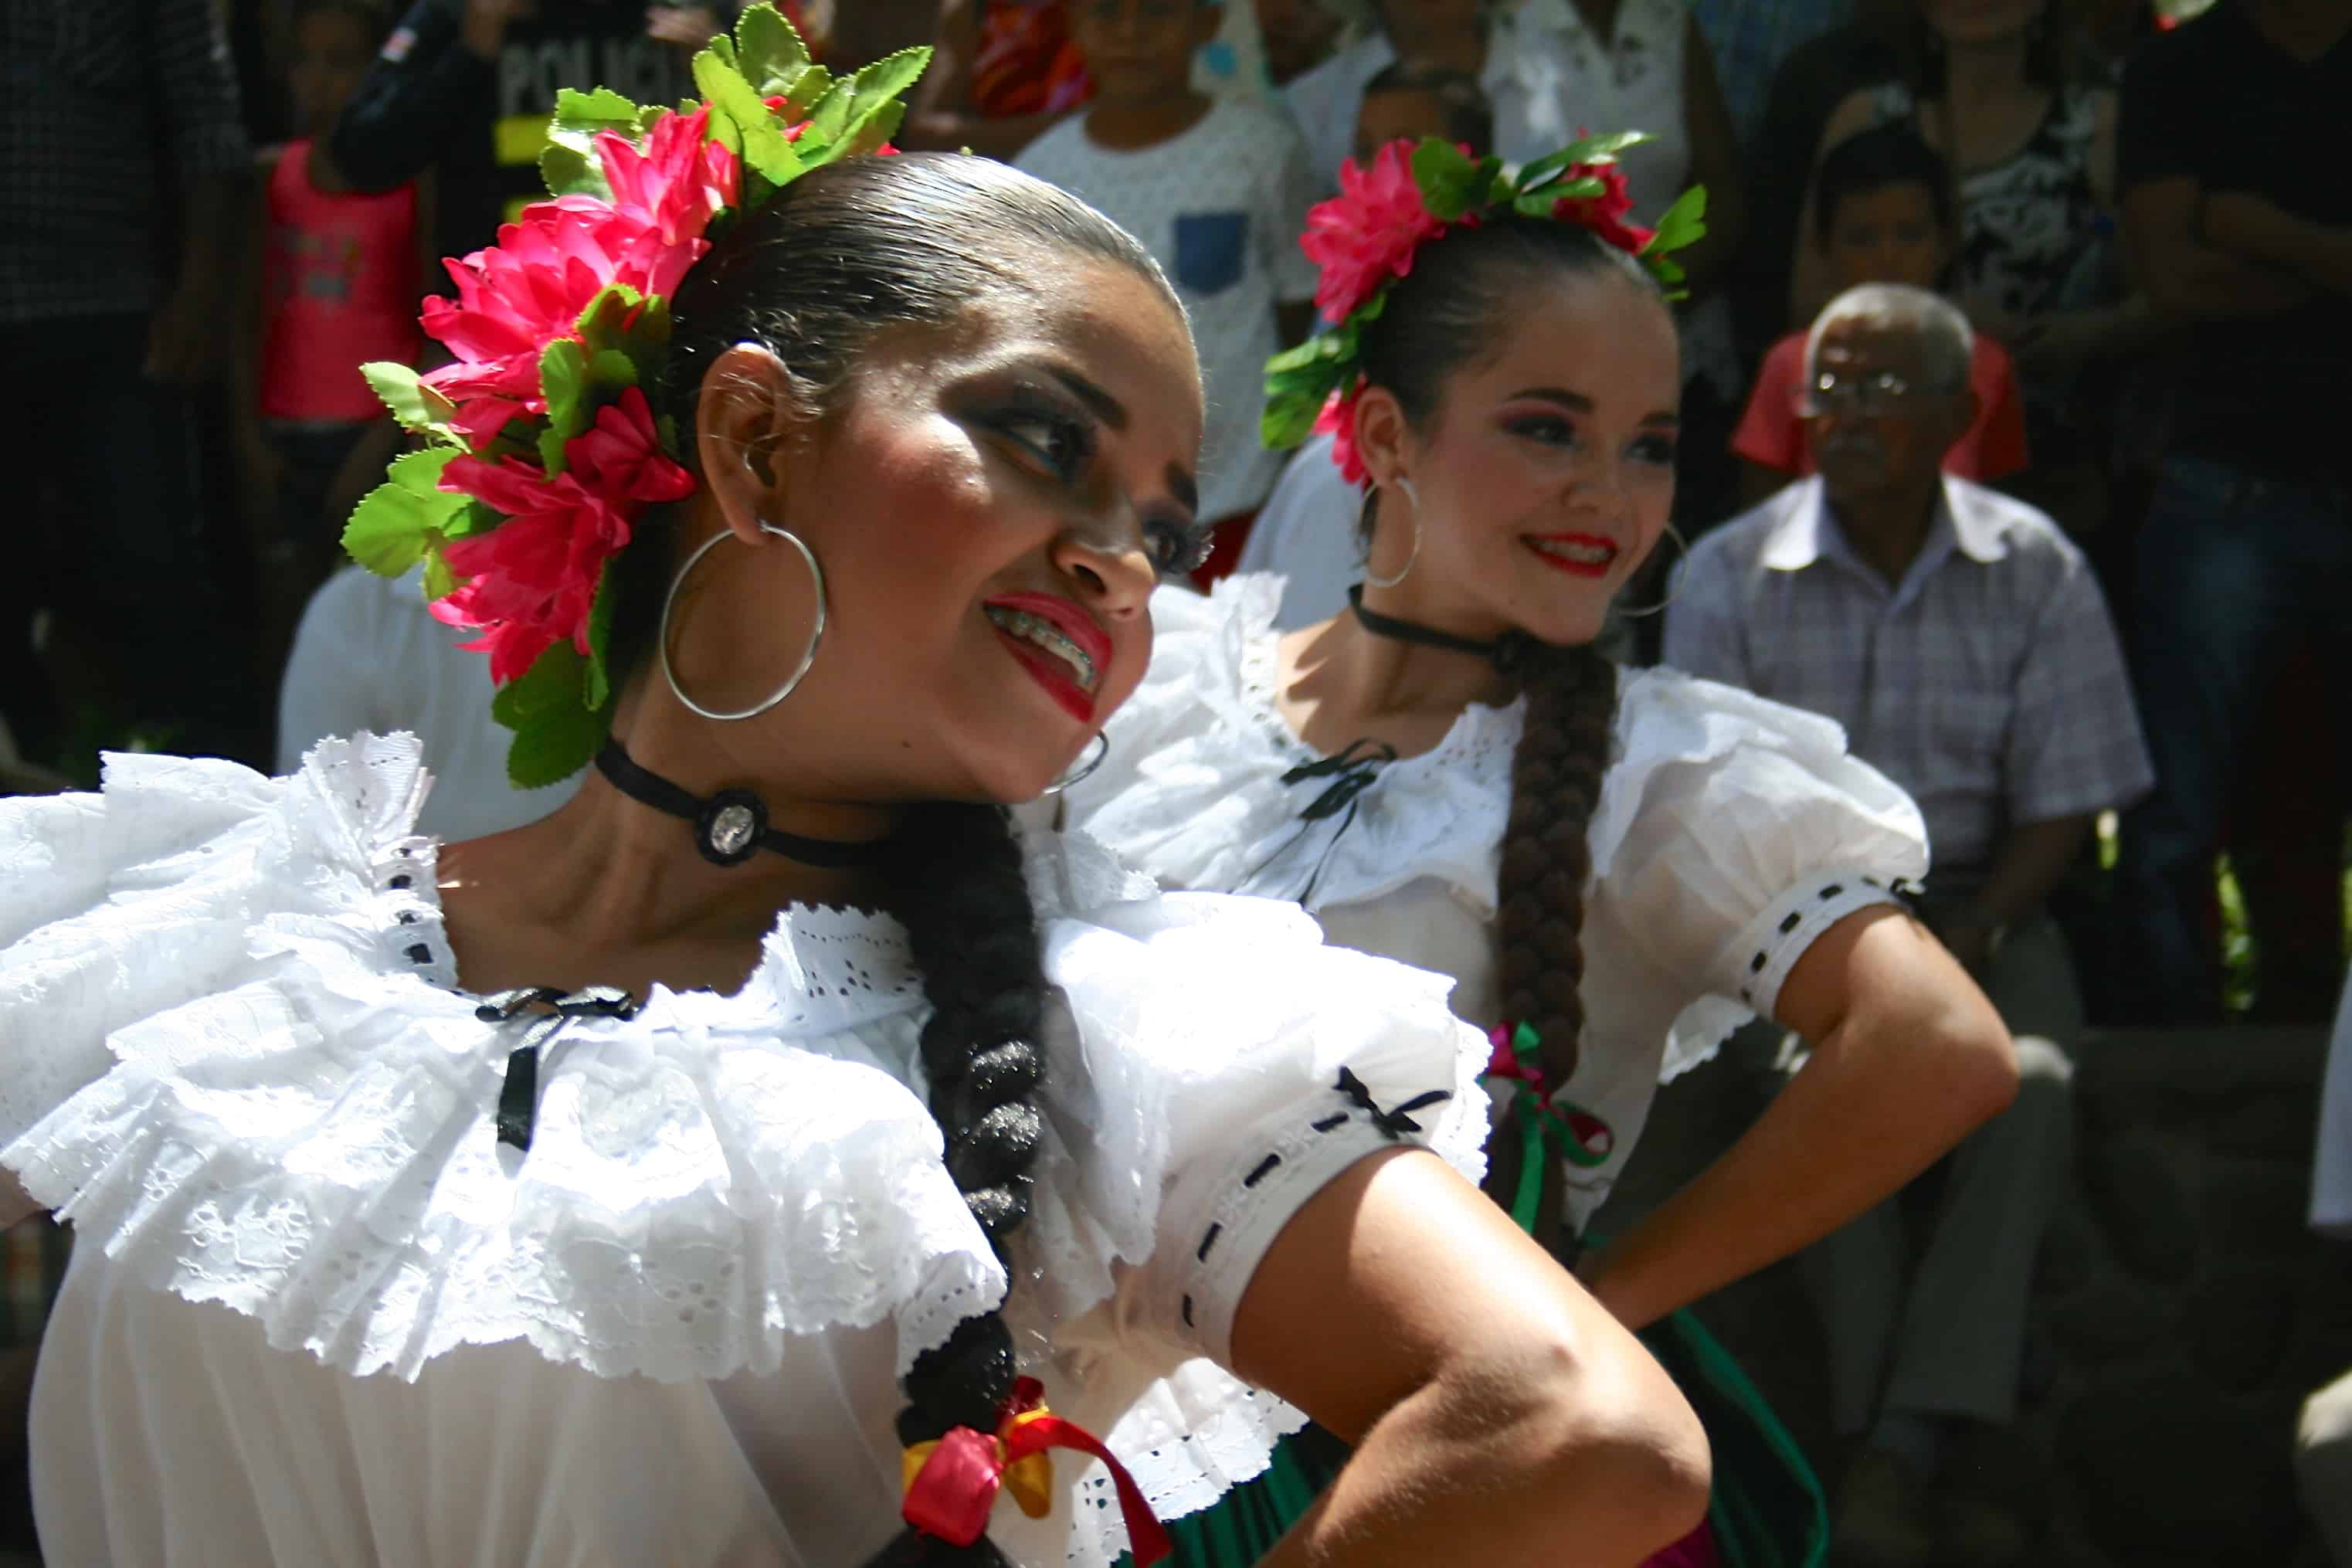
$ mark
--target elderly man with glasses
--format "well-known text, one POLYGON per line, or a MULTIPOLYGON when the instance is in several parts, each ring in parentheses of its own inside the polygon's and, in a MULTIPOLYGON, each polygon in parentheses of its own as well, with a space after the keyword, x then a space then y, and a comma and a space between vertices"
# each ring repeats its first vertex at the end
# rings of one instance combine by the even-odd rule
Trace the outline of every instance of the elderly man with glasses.
POLYGON ((1926 818, 1934 866, 1917 913, 1974 973, 2018 1037, 2024 1087, 2015 1106, 1956 1151, 1925 1192, 1895 1200, 1812 1249, 1806 1267, 1823 1300, 1837 1423, 1864 1440, 1839 1505, 1838 1534, 1852 1561, 1902 1565, 1958 1550, 1971 1561, 2021 1540, 2021 1524, 1998 1500, 1972 1494, 1954 1448, 1994 1435, 2015 1418, 2032 1261, 2066 1159, 2068 1062, 2062 1045, 2082 1026, 2082 1006, 2064 944, 2042 905, 2102 812, 2126 807, 2149 789, 2152 775, 2115 632, 2086 561, 2043 513, 1939 468, 1975 416, 1969 326, 1954 306, 1916 288, 1870 284, 1834 300, 1811 328, 1801 402, 1818 471, 1708 535, 1693 548, 1665 626, 1665 662, 1840 721, 1854 751, 1915 795, 1926 818))

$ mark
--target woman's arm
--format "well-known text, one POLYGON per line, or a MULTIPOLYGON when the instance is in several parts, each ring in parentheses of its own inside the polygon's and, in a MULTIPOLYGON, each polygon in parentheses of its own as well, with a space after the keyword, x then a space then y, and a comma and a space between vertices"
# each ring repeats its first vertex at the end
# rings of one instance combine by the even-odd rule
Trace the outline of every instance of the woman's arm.
POLYGON ((1694 16, 1687 24, 1685 46, 1684 116, 1685 133, 1691 151, 1690 182, 1706 187, 1706 237, 1681 258, 1688 273, 1688 287, 1694 297, 1706 295, 1724 282, 1735 261, 1747 227, 1747 195, 1736 130, 1724 99, 1710 50, 1694 16))
POLYGON ((1811 1042, 1811 1057, 1745 1135, 1664 1205, 1581 1269, 1597 1299, 1636 1329, 1801 1249, 1886 1198, 2009 1103, 2016 1091, 2017 1067, 2009 1034, 1989 1001, 1923 926, 1892 906, 1857 910, 1825 931, 1799 959, 1780 990, 1776 1019, 1811 1042))
POLYGON ((1674 1384, 1636 1342, 1494 1205, 1426 1152, 1402 1149, 1361 1160, 1311 1199, 1275 1239, 1241 1300, 1231 1337, 1235 1373, 1297 1405, 1356 1447, 1340 1477, 1264 1562, 1264 1568, 1432 1563, 1630 1568, 1693 1530, 1706 1510, 1709 1474, 1705 1436, 1674 1384))

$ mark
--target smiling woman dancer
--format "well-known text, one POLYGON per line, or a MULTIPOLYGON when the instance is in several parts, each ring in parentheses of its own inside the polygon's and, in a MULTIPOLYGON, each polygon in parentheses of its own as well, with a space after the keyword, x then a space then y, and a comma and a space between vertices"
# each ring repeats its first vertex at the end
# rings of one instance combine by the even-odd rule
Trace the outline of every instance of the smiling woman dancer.
POLYGON ((464 1564, 1103 1563, 1253 1472, 1303 1410, 1359 1443, 1345 1479, 1281 1546, 1283 1563, 1537 1563, 1574 1538, 1581 1563, 1631 1564, 1698 1516, 1707 1460, 1690 1412, 1641 1347, 1477 1192, 1480 1046, 1429 976, 1325 946, 1297 911, 1248 900, 1166 899, 1080 844, 1018 845, 1000 807, 1051 785, 1141 676, 1154 579, 1189 564, 1201 391, 1180 310, 1145 253, 1088 208, 995 163, 957 156, 876 158, 910 61, 822 97, 789 33, 762 7, 698 66, 708 106, 643 115, 611 93, 567 99, 546 167, 563 192, 454 269, 461 298, 426 318, 460 360, 425 384, 378 370, 388 401, 432 438, 353 519, 353 550, 386 572, 424 558, 444 616, 482 627, 526 781, 601 755, 586 788, 549 819, 493 838, 440 847, 411 830, 425 780, 406 737, 329 742, 279 781, 216 762, 115 756, 103 794, 0 805, 0 1159, 79 1233, 34 1400, 38 1523, 55 1562, 464 1564))
POLYGON ((1064 797, 1064 813, 1171 889, 1243 891, 1297 900, 1337 942, 1453 975, 1455 1011, 1494 1035, 1498 1097, 1508 1100, 1491 1188, 1548 1244, 1570 1253, 1636 1144, 1661 1079, 1697 1063, 1750 1015, 1772 1017, 1810 1041, 1811 1058, 1761 1119, 1706 1172, 1578 1270, 1620 1321, 1639 1329, 1816 1239, 1893 1192, 2010 1100, 2017 1071, 2007 1034, 1979 991, 1896 900, 1927 868, 1921 819, 1907 796, 1846 752, 1833 723, 1664 669, 1622 674, 1590 647, 1613 599, 1664 531, 1673 494, 1678 348, 1660 284, 1676 276, 1663 254, 1691 233, 1693 201, 1676 205, 1655 234, 1628 226, 1618 137, 1598 137, 1508 176, 1438 142, 1392 144, 1311 215, 1305 247, 1324 269, 1318 302, 1334 331, 1271 363, 1268 434, 1283 445, 1327 428, 1344 472, 1365 484, 1366 575, 1348 615, 1286 635, 1274 630, 1280 579, 1231 578, 1206 599, 1175 589, 1154 599, 1161 635, 1143 688, 1107 731, 1107 762, 1064 797))

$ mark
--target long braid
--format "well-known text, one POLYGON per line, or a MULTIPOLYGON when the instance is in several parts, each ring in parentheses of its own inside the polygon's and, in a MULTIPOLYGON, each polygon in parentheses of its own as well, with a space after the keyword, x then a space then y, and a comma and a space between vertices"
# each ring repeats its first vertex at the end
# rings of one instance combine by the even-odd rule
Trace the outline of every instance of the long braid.
MULTIPOLYGON (((895 908, 906 927, 933 1012, 919 1038, 933 1112, 945 1137, 947 1167, 973 1215, 998 1251, 1029 1215, 1030 1175, 1044 1125, 1033 1099, 1044 1069, 1038 1040, 1045 994, 1034 914, 1006 815, 994 805, 936 805, 918 808, 896 840, 888 872, 895 908)), ((1000 1312, 992 1310, 963 1321, 946 1342, 919 1357, 903 1383, 908 1403, 897 1420, 902 1444, 931 1440, 958 1425, 992 1432, 1017 1373, 1012 1342, 1000 1312)), ((952 1564, 993 1567, 1007 1561, 986 1537, 963 1549, 909 1529, 873 1561, 872 1568, 941 1568, 952 1564)))
POLYGON ((1591 863, 1587 833, 1609 763, 1618 692, 1614 668, 1590 647, 1546 649, 1533 659, 1525 681, 1528 710, 1514 760, 1512 801, 1499 863, 1499 960, 1504 1015, 1532 1026, 1540 1037, 1546 1079, 1556 1087, 1574 1071, 1585 1015, 1580 991, 1584 963, 1580 937, 1586 884, 1591 863))

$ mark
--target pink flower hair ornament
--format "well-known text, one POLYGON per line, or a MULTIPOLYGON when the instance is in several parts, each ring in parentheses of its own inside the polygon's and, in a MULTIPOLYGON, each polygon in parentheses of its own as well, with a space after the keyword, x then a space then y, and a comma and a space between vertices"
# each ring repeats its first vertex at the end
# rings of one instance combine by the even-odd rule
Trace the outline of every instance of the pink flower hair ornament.
POLYGON ((522 788, 555 783, 586 765, 608 731, 613 697, 605 656, 613 607, 608 563, 629 543, 646 507, 686 499, 697 487, 668 421, 656 418, 644 389, 658 383, 669 348, 669 300, 719 234, 803 174, 847 155, 885 153, 930 51, 910 48, 835 79, 771 4, 747 7, 731 35, 716 35, 692 63, 700 103, 645 108, 609 89, 561 92, 540 166, 551 195, 500 228, 496 245, 446 263, 457 297, 426 300, 421 324, 452 358, 431 373, 380 362, 362 368, 399 424, 421 439, 352 513, 342 543, 359 563, 389 577, 423 566, 425 595, 436 618, 478 632, 466 646, 489 655, 496 719, 514 731, 509 774, 522 788))
POLYGON ((1705 192, 1696 186, 1683 193, 1651 230, 1625 221, 1633 206, 1616 153, 1649 138, 1633 132, 1587 137, 1512 173, 1496 158, 1475 159, 1468 149, 1432 136, 1416 143, 1402 139, 1380 148, 1367 167, 1349 160, 1340 169, 1342 195, 1312 207, 1299 246, 1320 270, 1315 303, 1330 327, 1314 338, 1267 361, 1263 443, 1275 450, 1296 447, 1314 433, 1333 435, 1333 458, 1349 482, 1361 485, 1368 477, 1354 443, 1355 406, 1364 388, 1359 337, 1362 325, 1380 317, 1394 281, 1409 275, 1420 249, 1455 228, 1476 226, 1496 211, 1585 226, 1607 243, 1637 258, 1675 300, 1685 274, 1670 255, 1705 236, 1705 192))

